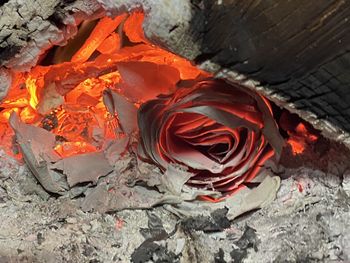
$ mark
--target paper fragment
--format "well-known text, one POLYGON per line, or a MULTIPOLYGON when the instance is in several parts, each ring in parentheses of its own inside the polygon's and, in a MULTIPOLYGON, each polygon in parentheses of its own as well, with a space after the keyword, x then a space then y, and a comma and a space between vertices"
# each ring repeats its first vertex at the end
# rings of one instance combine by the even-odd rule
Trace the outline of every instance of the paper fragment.
POLYGON ((108 110, 113 116, 117 115, 120 125, 124 133, 129 134, 129 135, 134 132, 138 130, 137 121, 137 109, 134 104, 128 101, 125 97, 121 95, 116 92, 109 89, 106 89, 103 93, 103 101, 106 106, 108 110))
POLYGON ((156 98, 159 94, 169 94, 175 90, 175 84, 180 80, 180 76, 179 72, 176 68, 166 65, 162 65, 150 62, 136 61, 131 61, 127 62, 122 62, 118 63, 118 70, 126 86, 120 86, 124 88, 123 92, 125 96, 132 100, 137 101, 145 101, 156 98))
POLYGON ((212 212, 218 209, 228 209, 227 217, 230 221, 249 211, 261 208, 272 202, 275 198, 280 185, 280 177, 267 175, 261 184, 257 187, 253 189, 246 187, 237 192, 233 195, 221 202, 215 203, 211 203, 200 201, 190 201, 192 202, 185 201, 175 206, 169 205, 165 205, 164 207, 171 212, 182 218, 202 216, 208 216, 212 212))
POLYGON ((112 187, 104 183, 102 183, 88 192, 87 191, 86 196, 81 205, 82 211, 89 211, 94 210, 102 213, 115 211, 119 211, 125 209, 143 209, 150 208, 160 203, 162 196, 159 192, 151 190, 145 188, 140 186, 128 187, 125 185, 120 185, 112 187))
POLYGON ((163 176, 161 176, 161 185, 157 188, 163 187, 170 193, 174 194, 175 195, 180 195, 184 185, 190 178, 194 176, 193 174, 186 171, 183 168, 177 167, 173 165, 169 165, 163 176))
POLYGON ((103 152, 93 152, 95 153, 90 153, 78 155, 73 156, 62 159, 57 162, 50 167, 52 169, 57 169, 62 171, 67 177, 67 182, 71 188, 79 183, 83 183, 90 182, 97 183, 98 178, 106 175, 113 171, 113 167, 109 163, 103 152))
MULTIPOLYGON (((138 116, 138 121, 141 138, 140 147, 140 156, 146 160, 152 162, 165 171, 169 163, 181 164, 192 170, 195 175, 186 183, 190 186, 216 190, 227 196, 235 193, 243 182, 248 182, 254 178, 262 164, 276 152, 279 152, 283 141, 268 104, 258 95, 249 92, 236 85, 230 85, 222 80, 207 79, 196 83, 193 87, 177 89, 175 93, 169 96, 160 96, 156 99, 148 101, 141 106, 138 116)), ((207 198, 211 201, 221 201, 215 199, 207 198)))
POLYGON ((228 218, 231 220, 244 213, 256 209, 261 208, 272 202, 276 197, 277 192, 280 186, 280 181, 281 179, 277 176, 266 176, 266 178, 261 182, 259 186, 251 190, 247 188, 244 189, 240 195, 240 191, 235 195, 231 197, 226 200, 226 204, 229 209, 228 218))
POLYGON ((104 151, 104 153, 107 159, 111 165, 115 165, 116 163, 126 151, 130 140, 131 139, 127 136, 125 136, 125 137, 111 141, 108 144, 108 145, 104 151))
POLYGON ((50 83, 46 88, 45 86, 45 90, 41 99, 37 106, 37 112, 43 115, 47 114, 53 109, 63 104, 64 102, 64 97, 58 93, 57 94, 56 86, 54 83, 50 83))
POLYGON ((55 144, 55 136, 44 129, 22 123, 16 113, 12 113, 10 119, 10 125, 15 131, 17 141, 27 164, 34 175, 45 189, 50 192, 59 194, 63 194, 68 190, 68 186, 63 175, 49 169, 48 164, 59 160, 59 156, 54 152, 53 148, 55 144))

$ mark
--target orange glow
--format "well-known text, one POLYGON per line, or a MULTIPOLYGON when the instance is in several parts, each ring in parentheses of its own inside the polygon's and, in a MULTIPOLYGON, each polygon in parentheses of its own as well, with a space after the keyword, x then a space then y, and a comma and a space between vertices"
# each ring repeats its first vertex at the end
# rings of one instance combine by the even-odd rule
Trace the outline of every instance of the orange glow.
POLYGON ((110 36, 105 39, 97 49, 100 53, 105 54, 110 54, 117 51, 120 47, 121 43, 121 39, 119 35, 113 32, 110 36))
POLYGON ((94 29, 89 37, 79 51, 72 57, 71 61, 74 62, 83 62, 87 61, 92 54, 103 42, 111 33, 113 33, 122 21, 126 18, 126 14, 115 17, 117 18, 112 19, 108 17, 102 18, 98 23, 94 29))
POLYGON ((303 153, 305 150, 306 146, 304 141, 297 137, 290 137, 287 142, 290 146, 291 146, 293 155, 297 155, 303 153))
POLYGON ((125 22, 124 27, 125 34, 127 35, 128 39, 132 42, 138 43, 139 42, 147 42, 145 38, 144 33, 142 28, 142 24, 144 19, 144 14, 141 12, 134 12, 129 16, 125 22))
POLYGON ((318 140, 318 136, 310 131, 310 129, 308 129, 304 123, 300 122, 296 127, 294 131, 288 131, 289 137, 287 141, 287 142, 291 147, 293 155, 297 155, 303 153, 307 147, 307 145, 315 142, 318 140))
POLYGON ((1 111, 0 120, 0 122, 5 123, 7 123, 10 117, 10 116, 13 111, 17 113, 21 112, 19 108, 11 108, 9 109, 8 109, 1 111))
POLYGON ((65 143, 59 144, 55 147, 55 151, 62 157, 68 157, 73 156, 79 154, 87 153, 91 152, 95 152, 97 150, 94 146, 84 142, 63 142, 65 143))
POLYGON ((26 106, 25 109, 24 107, 20 113, 20 119, 27 123, 34 123, 38 116, 35 110, 30 106, 26 106))
MULTIPOLYGON (((56 135, 56 152, 63 157, 102 150, 105 140, 117 138, 119 134, 117 118, 106 110, 102 97, 103 91, 108 88, 125 95, 129 94, 128 87, 134 83, 141 83, 148 78, 140 74, 139 67, 128 67, 127 79, 123 79, 118 68, 121 63, 149 62, 159 65, 159 75, 167 77, 172 84, 176 78, 169 73, 177 72, 181 80, 194 79, 201 75, 208 76, 188 61, 148 43, 143 33, 142 26, 144 15, 140 12, 136 12, 129 15, 125 14, 118 16, 113 19, 107 17, 100 19, 84 43, 73 56, 70 62, 65 62, 48 66, 34 66, 29 73, 14 73, 13 85, 8 95, 0 104, 0 142, 7 152, 11 153, 13 131, 8 124, 8 120, 12 111, 17 112, 21 120, 25 123, 44 128, 56 135)), ((142 95, 148 95, 147 90, 165 90, 161 83, 153 82, 157 84, 157 88, 151 87, 145 87, 145 91, 140 92, 141 97, 133 100, 137 107, 143 100, 142 95)), ((134 95, 137 87, 134 87, 134 95)))
MULTIPOLYGON (((258 176, 265 162, 269 159, 275 154, 273 150, 271 150, 259 160, 258 160, 255 166, 253 167, 245 181, 246 182, 248 183, 252 181, 256 176, 258 176)), ((236 188, 233 189, 226 195, 219 198, 209 197, 211 196, 205 196, 203 195, 198 197, 199 200, 202 200, 211 202, 216 203, 223 201, 228 197, 233 195, 247 186, 243 184, 239 184, 236 188)))
POLYGON ((26 87, 29 93, 30 97, 29 105, 35 110, 39 102, 38 98, 37 93, 36 79, 34 79, 30 77, 28 77, 26 81, 26 87))
POLYGON ((313 142, 317 140, 318 138, 319 137, 314 134, 310 133, 309 131, 303 123, 301 123, 303 122, 299 123, 295 130, 297 134, 305 136, 308 141, 313 142))

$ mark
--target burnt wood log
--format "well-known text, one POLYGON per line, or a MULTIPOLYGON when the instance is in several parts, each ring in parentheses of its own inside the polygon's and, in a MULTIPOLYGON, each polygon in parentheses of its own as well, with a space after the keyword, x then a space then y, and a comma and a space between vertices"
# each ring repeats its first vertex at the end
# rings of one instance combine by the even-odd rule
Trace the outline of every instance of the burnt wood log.
POLYGON ((9 0, 0 3, 0 65, 13 70, 27 70, 36 63, 42 54, 53 45, 64 45, 66 40, 76 34, 76 24, 85 19, 92 19, 106 15, 114 15, 137 8, 145 10, 146 16, 144 27, 146 36, 153 42, 169 50, 194 61, 201 67, 220 76, 239 82, 262 93, 280 105, 298 114, 323 131, 327 137, 340 141, 350 146, 350 88, 350 76, 347 72, 350 68, 350 31, 348 19, 350 12, 350 2, 345 0, 297 0, 291 1, 269 0, 264 1, 256 0, 174 0, 168 1, 142 0, 51 0, 47 1, 31 0, 9 0))
MULTIPOLYGON (((299 0, 290 1, 270 0, 265 1, 253 0, 242 1, 238 0, 225 0, 221 1, 203 1, 198 13, 202 16, 202 33, 197 37, 201 42, 200 55, 196 59, 197 63, 208 60, 225 68, 238 72, 260 82, 260 85, 265 87, 265 93, 277 97, 281 104, 299 112, 304 111, 315 113, 308 119, 321 129, 329 122, 343 130, 350 131, 350 27, 349 23, 350 9, 350 2, 343 0, 315 0, 311 1, 299 0)), ((327 136, 341 136, 341 132, 332 133, 331 125, 326 125, 330 127, 327 136)), ((196 27, 201 23, 196 22, 196 27)))

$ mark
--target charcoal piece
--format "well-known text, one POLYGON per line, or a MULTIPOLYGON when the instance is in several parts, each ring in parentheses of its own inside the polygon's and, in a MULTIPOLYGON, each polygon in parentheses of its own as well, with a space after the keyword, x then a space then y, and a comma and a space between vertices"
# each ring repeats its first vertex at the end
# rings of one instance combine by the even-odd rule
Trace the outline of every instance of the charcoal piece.
POLYGON ((215 223, 223 228, 228 228, 231 226, 231 222, 230 221, 227 217, 228 209, 226 208, 220 208, 222 209, 218 209, 212 212, 211 215, 212 218, 215 223))
POLYGON ((155 230, 162 229, 164 230, 164 228, 161 220, 156 214, 149 211, 147 211, 148 221, 148 225, 149 229, 155 230))
POLYGON ((5 48, 1 47, 0 48, 0 61, 3 60, 7 60, 14 56, 14 55, 20 51, 21 47, 17 45, 10 45, 5 48))
POLYGON ((45 238, 42 232, 38 232, 40 233, 37 233, 37 241, 40 246, 45 240, 45 238))
POLYGON ((140 232, 143 236, 143 237, 147 239, 152 238, 156 240, 160 240, 165 239, 168 235, 163 226, 161 219, 155 214, 151 212, 147 211, 148 219, 148 228, 142 228, 141 227, 140 232))
POLYGON ((230 255, 234 262, 242 262, 244 258, 248 255, 248 250, 250 249, 254 249, 254 251, 258 251, 259 240, 256 234, 256 230, 252 228, 247 225, 246 226, 244 232, 242 236, 235 244, 238 248, 234 248, 231 252, 230 255))
POLYGON ((0 0, 0 6, 3 5, 9 1, 10 0, 0 0))
POLYGON ((0 187, 0 204, 3 203, 5 203, 7 198, 7 192, 4 188, 0 187))
POLYGON ((194 231, 213 232, 219 232, 224 230, 224 229, 215 223, 214 223, 210 217, 196 217, 194 218, 190 218, 182 222, 182 225, 185 231, 194 231))
POLYGON ((221 247, 218 252, 214 254, 214 262, 217 263, 226 263, 226 261, 224 259, 224 252, 221 247))
POLYGON ((224 230, 226 228, 230 227, 231 223, 230 222, 226 216, 228 211, 227 209, 217 209, 211 213, 211 216, 199 216, 186 219, 185 220, 181 222, 181 224, 184 230, 188 232, 193 231, 202 231, 206 233, 215 232, 220 232, 224 230))
POLYGON ((67 142, 68 141, 65 137, 60 135, 57 135, 55 136, 56 142, 67 142))
POLYGON ((131 257, 131 261, 134 263, 142 263, 152 261, 152 262, 161 263, 173 263, 180 262, 180 260, 178 256, 177 256, 172 252, 167 250, 166 248, 155 243, 150 240, 146 240, 132 253, 131 257))
POLYGON ((58 127, 58 120, 57 116, 54 112, 47 115, 45 115, 41 122, 42 128, 48 131, 50 131, 58 127))

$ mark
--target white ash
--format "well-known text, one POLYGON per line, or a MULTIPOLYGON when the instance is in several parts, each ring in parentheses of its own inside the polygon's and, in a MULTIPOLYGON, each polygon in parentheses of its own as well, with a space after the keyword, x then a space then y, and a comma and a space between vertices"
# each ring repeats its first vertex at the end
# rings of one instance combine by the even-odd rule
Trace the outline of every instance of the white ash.
POLYGON ((304 168, 283 171, 283 175, 290 178, 282 180, 277 199, 267 206, 255 212, 236 219, 229 227, 216 232, 208 232, 194 229, 189 221, 179 219, 161 207, 145 210, 125 210, 117 213, 103 214, 95 212, 83 212, 79 207, 80 199, 72 199, 65 197, 56 198, 45 195, 25 166, 0 151, 0 221, 0 260, 20 262, 129 262, 148 257, 151 263, 166 257, 174 262, 214 262, 219 259, 223 262, 277 262, 325 261, 348 262, 350 258, 350 238, 349 197, 344 189, 348 186, 348 181, 341 178, 304 168), (148 249, 149 255, 143 253, 142 247, 148 249), (155 217, 160 219, 153 222, 155 217))
POLYGON ((0 68, 0 101, 7 96, 9 89, 12 83, 12 78, 11 74, 8 70, 4 68, 0 68))

